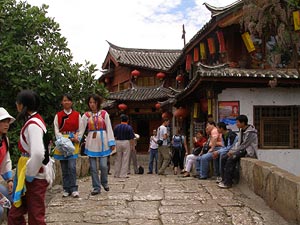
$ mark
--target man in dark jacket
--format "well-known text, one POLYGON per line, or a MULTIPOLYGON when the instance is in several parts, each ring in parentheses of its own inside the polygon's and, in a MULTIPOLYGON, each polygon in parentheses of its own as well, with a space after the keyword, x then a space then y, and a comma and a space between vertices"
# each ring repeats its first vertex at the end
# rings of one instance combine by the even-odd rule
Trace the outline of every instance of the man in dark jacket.
POLYGON ((222 140, 223 146, 221 149, 214 151, 212 157, 215 161, 214 166, 216 166, 219 171, 219 173, 217 179, 217 183, 221 182, 221 180, 222 180, 220 176, 222 173, 224 169, 222 166, 221 162, 224 155, 226 155, 231 148, 237 143, 238 139, 238 137, 236 133, 229 129, 227 129, 227 127, 225 123, 223 122, 219 122, 217 125, 218 132, 221 133, 222 133, 222 140))
POLYGON ((237 126, 240 130, 238 135, 239 139, 237 143, 222 159, 222 167, 224 168, 224 172, 222 176, 222 182, 220 182, 218 186, 221 188, 228 188, 232 187, 235 168, 238 161, 243 157, 249 157, 256 158, 257 146, 258 146, 257 131, 253 125, 248 125, 248 119, 246 115, 241 115, 236 118, 237 126))

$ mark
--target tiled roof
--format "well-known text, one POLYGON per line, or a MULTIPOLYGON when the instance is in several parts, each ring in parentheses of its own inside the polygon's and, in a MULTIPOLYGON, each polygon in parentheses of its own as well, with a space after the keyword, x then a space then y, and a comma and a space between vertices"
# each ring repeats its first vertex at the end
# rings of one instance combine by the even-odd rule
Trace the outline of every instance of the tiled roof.
POLYGON ((296 69, 252 69, 232 68, 229 68, 227 64, 223 64, 215 66, 207 66, 198 62, 197 67, 196 74, 186 87, 179 93, 175 94, 175 99, 183 99, 187 95, 197 88, 199 88, 199 86, 204 80, 208 81, 211 79, 215 81, 216 78, 220 78, 219 82, 226 82, 226 78, 234 79, 238 82, 242 80, 247 82, 246 78, 256 78, 251 80, 252 84, 258 82, 262 79, 272 79, 274 78, 281 79, 280 83, 282 83, 287 79, 291 80, 292 79, 296 79, 300 82, 298 73, 296 69))
POLYGON ((130 89, 123 90, 119 92, 114 92, 110 93, 108 98, 109 100, 128 101, 138 101, 136 102, 143 101, 154 101, 165 100, 170 97, 174 96, 174 91, 170 90, 172 89, 165 88, 162 86, 156 87, 158 86, 154 87, 134 87, 130 89))
POLYGON ((182 51, 182 54, 177 60, 174 64, 172 68, 173 69, 179 61, 181 61, 184 56, 186 53, 187 49, 188 49, 199 41, 201 37, 208 29, 212 28, 212 26, 217 25, 215 22, 216 20, 221 18, 227 15, 233 10, 234 10, 237 8, 241 8, 243 4, 243 0, 239 0, 227 6, 223 7, 214 7, 206 3, 203 4, 210 10, 212 14, 212 18, 205 24, 203 26, 190 40, 184 47, 182 51))
POLYGON ((135 66, 137 67, 153 69, 153 70, 168 71, 180 55, 182 51, 180 50, 175 50, 143 49, 125 48, 119 47, 108 42, 110 46, 109 52, 117 62, 124 65, 135 66))
POLYGON ((199 63, 198 64, 198 68, 196 72, 201 77, 229 77, 238 78, 242 77, 257 78, 277 78, 294 79, 298 79, 299 75, 296 69, 252 69, 232 68, 228 68, 226 64, 224 64, 217 66, 207 66, 203 64, 199 63))
POLYGON ((211 17, 214 17, 222 14, 235 7, 239 5, 241 5, 245 2, 242 0, 237 0, 237 1, 232 3, 232 4, 222 7, 216 7, 209 4, 205 2, 206 3, 203 3, 206 7, 211 13, 212 14, 211 17))

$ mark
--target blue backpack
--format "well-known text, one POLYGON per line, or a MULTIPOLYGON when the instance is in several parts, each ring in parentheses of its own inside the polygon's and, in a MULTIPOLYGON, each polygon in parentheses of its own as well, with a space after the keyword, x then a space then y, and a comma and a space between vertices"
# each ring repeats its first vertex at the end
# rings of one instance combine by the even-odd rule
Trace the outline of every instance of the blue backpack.
POLYGON ((181 135, 174 135, 173 138, 173 142, 172 146, 176 148, 182 148, 183 139, 181 135))

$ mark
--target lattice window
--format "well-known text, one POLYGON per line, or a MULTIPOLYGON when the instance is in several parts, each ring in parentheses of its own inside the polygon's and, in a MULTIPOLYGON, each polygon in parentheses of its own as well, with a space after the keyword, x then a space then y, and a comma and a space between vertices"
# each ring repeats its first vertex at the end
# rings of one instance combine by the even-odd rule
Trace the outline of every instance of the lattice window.
POLYGON ((259 145, 260 148, 298 148, 299 143, 298 138, 299 140, 299 125, 298 121, 299 107, 297 106, 254 106, 254 124, 258 131, 259 145))

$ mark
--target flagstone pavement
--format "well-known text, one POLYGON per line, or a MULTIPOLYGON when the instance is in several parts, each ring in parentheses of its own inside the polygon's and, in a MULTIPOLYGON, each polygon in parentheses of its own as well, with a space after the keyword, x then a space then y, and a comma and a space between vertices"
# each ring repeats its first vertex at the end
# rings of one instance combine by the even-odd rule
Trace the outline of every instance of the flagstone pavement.
POLYGON ((71 198, 73 197, 62 198, 62 187, 59 185, 54 186, 47 194, 47 201, 46 220, 48 225, 110 224, 113 225, 155 225, 176 224, 181 225, 185 224, 202 225, 251 225, 255 224, 260 225, 288 225, 288 223, 274 211, 267 206, 264 201, 248 189, 246 185, 240 184, 235 186, 231 189, 221 189, 217 187, 215 180, 211 179, 207 180, 201 180, 194 178, 184 178, 180 175, 173 175, 169 167, 166 175, 159 176, 154 174, 132 175, 128 178, 122 179, 109 175, 109 181, 110 191, 106 192, 102 189, 101 194, 94 196, 90 196, 91 186, 91 179, 89 176, 78 180, 80 194, 80 198, 71 198))

